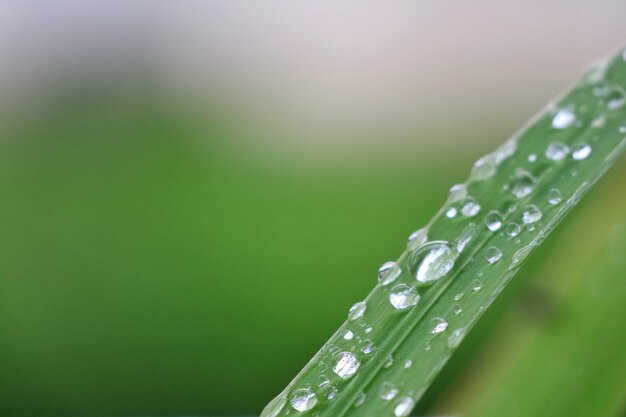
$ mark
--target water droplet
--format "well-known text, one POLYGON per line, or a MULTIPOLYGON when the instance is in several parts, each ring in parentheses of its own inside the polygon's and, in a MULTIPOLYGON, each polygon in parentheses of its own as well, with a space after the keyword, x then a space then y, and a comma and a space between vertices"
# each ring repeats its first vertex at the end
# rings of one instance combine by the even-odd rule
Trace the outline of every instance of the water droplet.
POLYGON ((396 262, 390 261, 385 263, 379 268, 378 273, 378 279, 379 283, 383 285, 387 285, 395 281, 402 272, 400 266, 396 262))
POLYGON ((380 398, 386 401, 388 401, 392 399, 397 395, 398 391, 397 387, 392 383, 387 381, 381 384, 380 394, 380 398))
POLYGON ((481 281, 477 280, 473 280, 472 283, 472 290, 475 292, 479 292, 483 287, 483 285, 481 281))
POLYGON ((564 109, 557 112, 553 118, 551 124, 553 128, 558 129, 564 129, 571 125, 575 120, 575 115, 570 109, 564 109))
POLYGON ((517 170, 511 184, 511 192, 515 197, 520 198, 526 197, 528 195, 533 191, 536 185, 536 181, 534 177, 528 172, 523 170, 517 170))
POLYGON ((462 341, 465 334, 465 328, 460 328, 453 331, 448 338, 447 343, 448 347, 451 348, 456 348, 460 343, 462 341))
POLYGON ((453 297, 454 302, 455 301, 459 301, 464 297, 464 293, 462 292, 457 294, 453 297))
POLYGON ((528 156, 528 160, 531 164, 532 163, 536 162, 537 158, 537 155, 533 153, 528 156))
POLYGON ((368 326, 364 327, 364 332, 367 334, 371 333, 373 329, 373 327, 371 326, 368 326))
POLYGON ((587 158, 591 153, 592 149, 590 145, 583 143, 582 143, 578 145, 573 149, 572 156, 574 160, 583 160, 587 158))
POLYGON ((426 244, 412 253, 409 258, 408 264, 411 271, 419 282, 425 283, 437 280, 444 276, 453 268, 455 260, 458 255, 456 252, 449 248, 447 242, 439 241, 434 241, 426 244))
POLYGON ((343 379, 347 379, 356 373, 360 365, 360 363, 354 354, 350 352, 342 352, 339 356, 338 360, 333 368, 333 372, 343 379))
POLYGON ((622 122, 618 127, 618 131, 621 133, 626 133, 626 122, 622 122))
POLYGON ((472 197, 465 197, 461 202, 461 214, 466 217, 474 217, 480 212, 481 208, 477 201, 472 197))
POLYGON ((401 397, 396 404, 394 411, 394 417, 408 417, 414 407, 415 403, 413 399, 409 397, 401 397))
POLYGON ((602 115, 596 117, 594 117, 590 123, 591 127, 595 128, 599 128, 604 126, 606 122, 606 118, 602 115))
POLYGON ((306 388, 302 388, 294 391, 291 397, 290 402, 293 409, 299 412, 304 412, 312 409, 317 403, 317 399, 315 394, 310 389, 306 388))
POLYGON ((491 210, 485 217, 485 224, 487 228, 491 231, 496 231, 500 229, 502 225, 502 218, 499 212, 495 210, 491 210))
POLYGON ((480 181, 485 180, 493 176, 496 172, 496 161, 492 154, 483 157, 476 161, 471 171, 470 176, 470 180, 475 181, 480 181))
POLYGON ((365 393, 362 391, 360 391, 355 397, 355 399, 353 405, 355 407, 360 407, 365 401, 367 397, 365 393))
POLYGON ((522 219, 523 223, 528 224, 534 223, 538 221, 542 218, 542 213, 540 209, 535 205, 530 204, 523 208, 522 215, 522 219))
POLYGON ((565 158, 569 152, 568 146, 560 142, 553 142, 548 145, 545 152, 545 155, 548 159, 553 161, 557 161, 561 160, 565 158))
POLYGON ((412 367, 413 363, 413 361, 409 359, 405 361, 403 365, 404 368, 407 369, 411 367, 412 367))
POLYGON ((391 304, 395 309, 402 310, 415 306, 420 300, 420 296, 415 288, 411 286, 404 284, 399 284, 392 289, 389 295, 389 300, 391 304))
POLYGON ((559 190, 555 188, 552 188, 548 193, 548 203, 553 206, 556 205, 560 204, 561 200, 562 202, 561 194, 559 190))
POLYGON ((439 334, 446 330, 447 326, 448 328, 448 323, 443 319, 438 317, 431 319, 431 323, 433 324, 433 327, 431 331, 431 334, 439 334))
POLYGON ((354 337, 354 333, 351 331, 350 330, 346 330, 343 337, 346 340, 352 340, 354 337))
POLYGON ((448 197, 448 201, 451 202, 455 202, 467 196, 467 189, 465 185, 463 184, 455 184, 450 188, 448 197))
POLYGON ((450 207, 446 210, 445 214, 447 218, 451 219, 456 217, 458 213, 458 212, 457 208, 453 207, 450 207))
POLYGON ((487 261, 491 264, 497 263, 502 257, 502 251, 498 248, 494 246, 490 247, 486 249, 486 254, 485 256, 487 261))
POLYGON ((286 403, 286 398, 283 392, 281 394, 272 400, 263 410, 260 415, 260 417, 276 417, 281 411, 284 407, 286 403))
POLYGON ((361 349, 361 352, 367 355, 373 352, 375 348, 374 344, 371 340, 367 339, 363 341, 361 349))
POLYGON ((453 306, 453 310, 454 315, 457 315, 461 314, 463 310, 461 305, 457 304, 456 304, 454 305, 453 306))
POLYGON ((620 86, 614 86, 610 91, 607 96, 607 108, 611 110, 616 110, 623 106, 626 101, 624 91, 620 86))
POLYGON ((456 245, 456 249, 459 254, 464 250, 466 246, 474 236, 476 232, 476 228, 474 223, 470 223, 462 233, 457 240, 456 245))
POLYGON ((407 246, 409 250, 414 250, 424 243, 428 240, 428 232, 427 228, 422 228, 414 232, 409 236, 407 246))
POLYGON ((394 359, 392 355, 390 354, 389 354, 385 361, 383 365, 384 368, 390 368, 394 363, 394 359))
POLYGON ((517 224, 515 222, 511 222, 506 225, 505 229, 505 233, 510 237, 516 237, 521 231, 521 227, 517 224))
POLYGON ((328 380, 320 385, 320 394, 329 400, 331 400, 335 398, 338 393, 338 391, 336 387, 332 385, 328 380))
POLYGON ((364 315, 366 309, 366 305, 365 302, 356 302, 349 310, 348 318, 352 321, 356 320, 360 318, 364 315))

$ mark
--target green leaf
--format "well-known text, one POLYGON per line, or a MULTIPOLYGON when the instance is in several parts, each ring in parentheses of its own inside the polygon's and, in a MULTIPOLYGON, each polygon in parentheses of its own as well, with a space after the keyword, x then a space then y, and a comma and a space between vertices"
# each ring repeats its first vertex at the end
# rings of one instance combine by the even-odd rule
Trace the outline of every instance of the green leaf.
MULTIPOLYGON (((495 151, 476 162, 467 181, 463 184, 452 187, 448 201, 429 223, 409 240, 408 247, 395 264, 385 264, 379 273, 379 283, 363 302, 352 308, 348 319, 280 395, 271 402, 262 413, 262 417, 308 414, 320 417, 365 416, 407 416, 467 333, 518 270, 528 256, 578 202, 626 148, 626 62, 620 53, 610 61, 592 66, 579 83, 554 104, 550 105, 511 139, 495 151)), ((303 312, 302 321, 315 320, 314 314, 303 312)))

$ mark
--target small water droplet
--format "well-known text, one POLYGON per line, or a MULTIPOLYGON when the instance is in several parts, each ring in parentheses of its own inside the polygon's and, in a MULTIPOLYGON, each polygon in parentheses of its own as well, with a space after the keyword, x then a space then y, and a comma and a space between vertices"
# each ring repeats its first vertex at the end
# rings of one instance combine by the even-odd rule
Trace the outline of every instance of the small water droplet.
POLYGON ((364 315, 366 308, 366 304, 362 301, 363 302, 358 302, 353 305, 349 310, 349 312, 348 317, 351 322, 360 318, 364 315))
POLYGON ((464 296, 464 293, 462 292, 457 294, 453 297, 453 299, 456 303, 457 302, 461 300, 464 296))
POLYGON ((490 247, 486 249, 486 254, 485 256, 487 261, 491 264, 497 263, 502 257, 502 251, 498 248, 494 246, 490 247))
POLYGON ((461 314, 463 310, 461 305, 457 304, 456 303, 453 307, 452 312, 453 310, 454 315, 457 315, 461 314))
POLYGON ((553 142, 548 145, 545 152, 545 156, 550 160, 555 161, 559 161, 565 158, 569 152, 568 146, 560 142, 553 142))
POLYGON ((495 210, 491 210, 485 217, 485 224, 487 228, 491 231, 496 231, 500 229, 502 225, 502 218, 499 212, 495 210))
POLYGON ((591 146, 585 143, 580 143, 582 144, 579 144, 573 149, 572 154, 573 159, 578 161, 586 159, 591 153, 592 149, 591 146))
POLYGON ((458 254, 449 247, 447 242, 439 241, 433 241, 424 245, 412 253, 409 258, 408 265, 410 270, 419 282, 425 283, 437 280, 446 275, 453 267, 458 254))
POLYGON ((515 197, 520 198, 526 197, 528 195, 533 191, 536 185, 536 179, 528 172, 524 170, 518 169, 515 174, 511 184, 511 192, 515 197))
POLYGON ((310 389, 306 388, 302 388, 294 391, 291 397, 290 402, 293 409, 299 412, 304 412, 312 409, 317 403, 317 399, 315 394, 310 389))
POLYGON ((601 116, 594 117, 591 122, 590 124, 592 128, 599 128, 604 126, 606 122, 606 118, 603 115, 599 115, 601 116))
POLYGON ((428 240, 428 228, 423 228, 415 231, 409 236, 407 246, 409 250, 414 250, 423 244, 428 240))
POLYGON ((610 110, 614 110, 618 109, 623 106, 626 101, 625 96, 624 89, 619 86, 614 86, 610 91, 607 96, 607 108, 610 110))
POLYGON ((364 327, 364 332, 367 334, 371 333, 373 331, 373 327, 368 325, 369 326, 364 327))
POLYGON ((260 415, 260 417, 276 417, 281 411, 284 407, 286 403, 286 398, 284 394, 285 393, 281 393, 268 404, 263 410, 260 415))
POLYGON ((523 208, 522 214, 522 219, 523 223, 528 224, 534 223, 538 221, 542 218, 542 213, 540 209, 535 205, 531 204, 523 208))
POLYGON ((360 407, 365 401, 367 397, 367 395, 362 391, 361 391, 356 394, 355 399, 353 405, 353 407, 360 407))
POLYGON ((478 280, 473 280, 472 283, 472 290, 475 292, 479 292, 481 289, 482 291, 483 286, 482 282, 478 280))
POLYGON ((392 355, 390 354, 389 354, 386 359, 383 365, 384 368, 390 368, 394 363, 394 359, 392 355))
POLYGON ((389 295, 389 300, 391 304, 395 309, 400 310, 404 310, 411 307, 415 306, 420 300, 420 296, 415 288, 406 284, 399 284, 392 289, 389 295))
POLYGON ((456 242, 456 249, 459 254, 464 250, 466 246, 474 236, 476 233, 476 228, 474 223, 470 223, 462 233, 459 237, 456 242))
POLYGON ((447 342, 447 346, 450 348, 457 348, 461 341, 462 341, 465 334, 465 328, 460 328, 453 331, 448 338, 447 342))
POLYGON ((388 401, 392 399, 396 396, 398 392, 398 388, 392 383, 388 381, 381 383, 380 396, 380 398, 386 401, 388 401))
POLYGON ((337 361, 335 365, 332 370, 336 374, 343 379, 347 379, 356 373, 360 365, 360 363, 354 354, 350 352, 342 352, 339 356, 337 361))
POLYGON ((533 153, 528 156, 528 160, 531 164, 532 163, 536 162, 537 158, 537 155, 533 153))
POLYGON ((354 337, 354 333, 351 331, 350 330, 346 330, 343 337, 346 340, 352 340, 354 337))
POLYGON ((510 237, 516 237, 521 231, 521 227, 517 224, 514 222, 510 222, 506 225, 505 229, 505 233, 510 237))
POLYGON ((622 122, 618 127, 618 131, 621 133, 626 133, 626 122, 622 122))
POLYGON ((548 193, 548 203, 553 206, 558 205, 562 201, 561 194, 559 190, 555 188, 552 188, 548 193))
POLYGON ((385 263, 378 269, 378 279, 379 283, 383 285, 387 285, 395 281, 402 272, 400 266, 396 262, 390 261, 385 263))
POLYGON ((564 109, 557 112, 553 118, 551 124, 553 128, 558 129, 564 129, 571 125, 575 121, 576 117, 572 111, 568 109, 564 109))
POLYGON ((439 334, 446 330, 447 326, 448 328, 448 323, 443 319, 438 317, 431 319, 431 323, 433 324, 433 327, 431 331, 431 334, 439 334))
POLYGON ((477 201, 472 197, 465 197, 461 202, 461 214, 466 217, 474 217, 480 212, 481 208, 477 201))
POLYGON ((371 340, 367 339, 363 341, 361 349, 361 352, 367 355, 368 354, 372 353, 375 348, 374 344, 371 340))
POLYGON ((402 397, 398 399, 398 400, 394 409, 394 417, 408 417, 414 407, 415 403, 413 399, 409 397, 402 397))
POLYGON ((412 367, 413 363, 413 361, 409 359, 405 361, 403 365, 404 368, 407 369, 411 367, 412 367))
POLYGON ((451 202, 455 202, 467 196, 467 189, 465 185, 463 184, 455 184, 450 188, 448 197, 448 201, 451 202))
POLYGON ((475 181, 480 181, 485 180, 493 176, 496 172, 496 159, 490 154, 483 157, 476 161, 471 171, 470 176, 470 180, 475 181))
POLYGON ((331 400, 335 398, 338 393, 338 389, 328 381, 326 381, 326 382, 320 385, 320 389, 319 393, 323 396, 329 400, 331 400))

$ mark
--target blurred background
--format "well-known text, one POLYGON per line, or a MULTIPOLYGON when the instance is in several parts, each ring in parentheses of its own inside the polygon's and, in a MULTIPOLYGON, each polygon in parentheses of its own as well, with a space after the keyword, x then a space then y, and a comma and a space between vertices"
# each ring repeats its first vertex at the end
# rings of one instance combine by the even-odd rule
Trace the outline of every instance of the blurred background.
MULTIPOLYGON (((507 138, 547 102, 575 81, 588 63, 626 45, 626 3, 618 0, 496 1, 305 2, 0 0, 0 416, 254 415, 285 386, 346 317, 348 307, 371 290, 378 265, 402 252, 407 234, 426 223, 444 201, 449 185, 464 180, 473 161, 507 138)), ((525 328, 529 336, 545 330, 556 296, 566 297, 571 274, 591 269, 596 255, 626 211, 626 174, 623 158, 511 285, 463 346, 426 397, 418 413, 454 412, 479 407, 480 401, 528 343, 512 343, 507 331, 525 328), (556 269, 541 262, 548 255, 563 260, 556 269)), ((499 395, 515 417, 516 387, 499 395)), ((626 267, 611 272, 623 290, 626 267)))

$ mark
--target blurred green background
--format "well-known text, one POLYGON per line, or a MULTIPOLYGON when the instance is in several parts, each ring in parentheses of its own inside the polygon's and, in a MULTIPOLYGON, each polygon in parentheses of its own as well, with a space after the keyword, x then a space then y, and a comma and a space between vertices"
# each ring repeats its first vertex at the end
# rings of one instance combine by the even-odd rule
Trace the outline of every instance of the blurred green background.
MULTIPOLYGON (((0 85, 2 95, 0 137, 0 414, 10 416, 61 415, 252 415, 285 386, 346 317, 347 308, 373 288, 377 266, 401 253, 409 233, 427 222, 443 202, 450 184, 464 180, 473 161, 500 143, 554 95, 574 81, 586 62, 617 48, 626 37, 616 11, 626 12, 624 4, 609 1, 599 10, 584 2, 530 3, 529 7, 543 15, 519 14, 522 9, 485 1, 497 17, 486 22, 474 5, 341 5, 245 7, 238 2, 96 2, 90 3, 11 1, 2 3, 0 85), (597 32, 563 45, 563 31, 600 18, 597 32), (529 38, 523 33, 531 28, 539 32, 529 38)), ((520 355, 507 336, 511 328, 526 329, 521 338, 545 328, 572 271, 585 271, 626 213, 624 158, 529 264, 473 332, 421 404, 419 412, 452 412, 473 409, 497 372, 484 364, 520 355)), ((609 273, 620 290, 624 288, 624 267, 609 273)))

